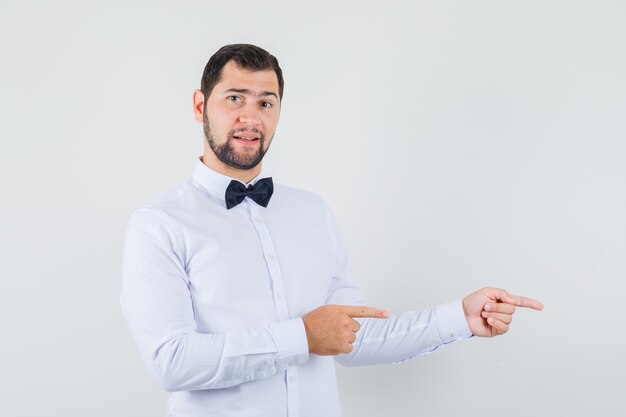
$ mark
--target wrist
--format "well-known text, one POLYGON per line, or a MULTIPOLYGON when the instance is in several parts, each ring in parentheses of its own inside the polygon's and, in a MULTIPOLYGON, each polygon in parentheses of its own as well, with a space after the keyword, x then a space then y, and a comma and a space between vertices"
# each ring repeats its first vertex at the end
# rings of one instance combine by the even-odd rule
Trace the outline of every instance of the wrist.
POLYGON ((314 353, 315 349, 315 345, 314 340, 313 333, 309 319, 307 316, 303 316, 302 319, 306 336, 307 344, 309 353, 314 353))

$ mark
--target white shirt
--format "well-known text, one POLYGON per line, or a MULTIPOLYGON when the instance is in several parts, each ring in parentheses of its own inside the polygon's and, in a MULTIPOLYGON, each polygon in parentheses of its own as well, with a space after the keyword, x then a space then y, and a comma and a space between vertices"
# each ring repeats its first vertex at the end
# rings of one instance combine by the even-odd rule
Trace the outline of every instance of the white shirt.
MULTIPOLYGON (((121 299, 122 309, 144 363, 160 386, 173 393, 168 404, 170 417, 230 416, 297 417, 341 417, 335 374, 335 359, 346 366, 400 362, 471 335, 459 301, 383 319, 359 319, 361 327, 351 353, 334 357, 309 354, 302 316, 324 304, 364 305, 362 292, 350 278, 348 255, 333 215, 327 205, 315 194, 278 184, 266 209, 248 198, 230 210, 225 209, 224 191, 232 179, 208 168, 199 157, 191 178, 144 208, 135 211, 129 220, 124 249, 121 299)), ((262 178, 263 173, 249 183, 262 178)))

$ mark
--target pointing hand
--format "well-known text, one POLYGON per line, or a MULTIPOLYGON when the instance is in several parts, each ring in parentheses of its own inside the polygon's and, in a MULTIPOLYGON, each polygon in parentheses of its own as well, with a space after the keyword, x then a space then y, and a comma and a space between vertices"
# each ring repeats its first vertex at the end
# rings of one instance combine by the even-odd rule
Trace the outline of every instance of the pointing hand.
POLYGON ((350 353, 353 347, 352 344, 356 338, 356 334, 360 328, 360 324, 353 318, 387 318, 388 314, 385 310, 364 306, 326 305, 317 308, 303 317, 310 353, 321 355, 336 355, 344 353, 350 353))
POLYGON ((512 315, 515 311, 517 307, 531 308, 537 310, 543 310, 544 306, 540 302, 523 296, 513 295, 509 294, 506 290, 494 288, 484 288, 469 295, 463 299, 463 308, 468 325, 470 329, 475 336, 486 337, 491 337, 504 334, 509 330, 509 326, 512 320, 512 315))

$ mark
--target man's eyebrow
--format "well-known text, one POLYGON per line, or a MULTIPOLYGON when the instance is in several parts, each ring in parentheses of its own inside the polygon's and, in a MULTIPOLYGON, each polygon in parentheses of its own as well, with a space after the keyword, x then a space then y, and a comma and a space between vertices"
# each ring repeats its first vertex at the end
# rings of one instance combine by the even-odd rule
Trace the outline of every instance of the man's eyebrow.
POLYGON ((276 97, 278 100, 278 96, 274 92, 270 91, 261 91, 255 94, 252 90, 248 89, 243 89, 232 88, 225 90, 224 93, 233 92, 234 92, 242 94, 255 95, 259 97, 272 96, 276 97))

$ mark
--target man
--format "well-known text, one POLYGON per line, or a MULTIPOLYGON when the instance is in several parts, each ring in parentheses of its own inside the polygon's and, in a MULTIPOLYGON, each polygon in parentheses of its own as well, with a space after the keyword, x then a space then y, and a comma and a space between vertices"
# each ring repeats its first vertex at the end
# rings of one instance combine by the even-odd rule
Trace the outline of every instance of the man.
POLYGON ((471 335, 490 337, 506 333, 516 306, 543 309, 539 302, 523 297, 510 295, 502 289, 484 288, 458 301, 390 317, 385 310, 364 306, 361 290, 350 278, 347 252, 330 208, 315 194, 273 183, 262 171, 262 160, 271 143, 279 119, 283 89, 282 73, 276 58, 257 46, 237 44, 224 46, 211 57, 202 76, 201 88, 193 93, 195 120, 204 124, 204 154, 197 160, 192 178, 131 215, 125 242, 121 306, 145 364, 162 388, 173 392, 169 404, 169 416, 273 416, 332 417, 341 415, 335 376, 334 360, 347 365, 400 362, 471 335))

